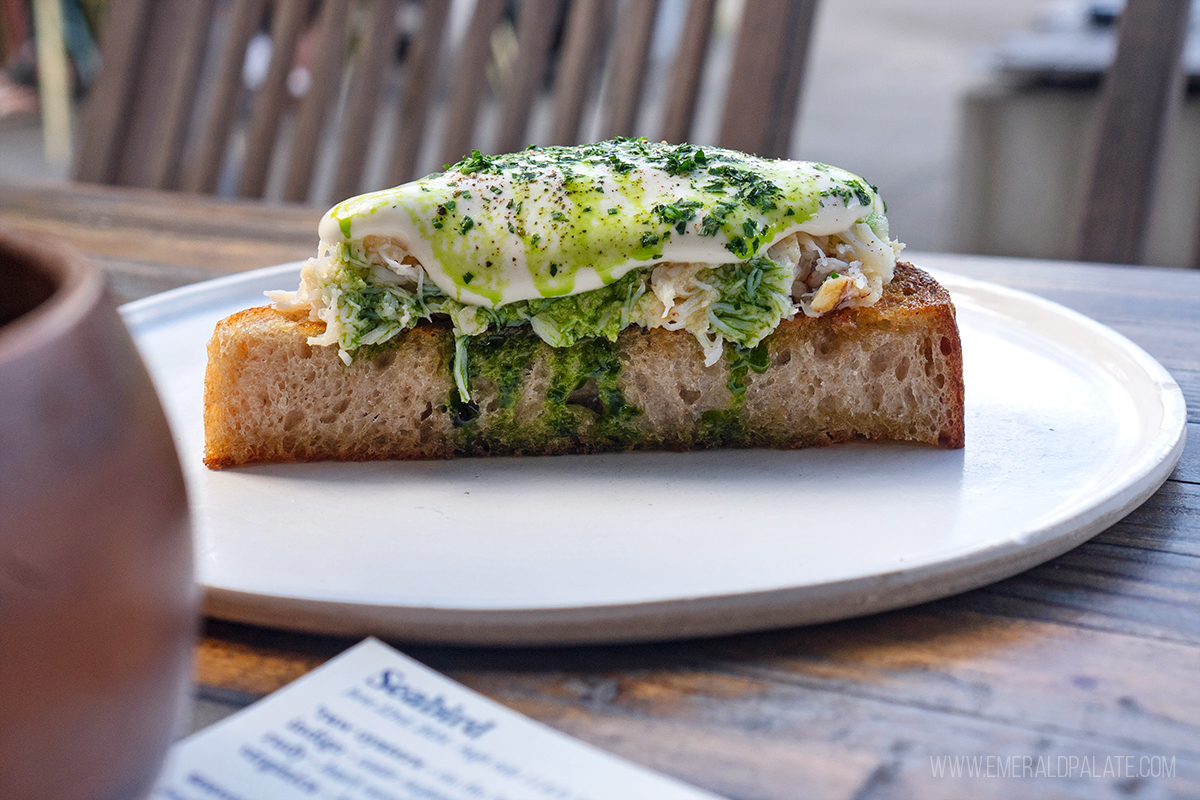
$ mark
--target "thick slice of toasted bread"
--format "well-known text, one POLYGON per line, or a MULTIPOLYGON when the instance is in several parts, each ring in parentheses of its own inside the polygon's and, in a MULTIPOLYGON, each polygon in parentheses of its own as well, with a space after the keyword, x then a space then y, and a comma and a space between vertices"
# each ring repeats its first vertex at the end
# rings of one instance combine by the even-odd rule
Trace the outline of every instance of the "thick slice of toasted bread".
POLYGON ((949 294, 923 271, 902 262, 879 304, 785 321, 753 355, 705 367, 700 347, 689 332, 629 328, 614 343, 589 339, 569 348, 551 348, 526 328, 473 338, 469 346, 471 404, 460 403, 451 372, 455 342, 449 325, 424 324, 344 366, 333 347, 312 347, 305 340, 322 332, 325 324, 263 307, 246 310, 219 322, 211 342, 205 389, 206 465, 217 468, 260 462, 436 458, 493 454, 553 454, 628 449, 683 449, 720 446, 806 447, 860 438, 910 440, 954 449, 964 445, 961 347, 949 294))

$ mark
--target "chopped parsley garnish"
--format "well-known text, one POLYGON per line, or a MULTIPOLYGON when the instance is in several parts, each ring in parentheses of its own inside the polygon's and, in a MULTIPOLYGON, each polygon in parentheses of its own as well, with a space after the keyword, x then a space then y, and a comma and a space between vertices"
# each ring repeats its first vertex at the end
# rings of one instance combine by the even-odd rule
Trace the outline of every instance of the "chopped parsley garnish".
POLYGON ((866 185, 857 180, 849 180, 844 185, 831 187, 821 192, 821 197, 839 197, 848 207, 854 199, 864 206, 870 206, 872 202, 872 196, 866 185))
POLYGON ((709 214, 702 219, 700 233, 705 236, 714 236, 721 228, 727 216, 736 209, 733 203, 721 201, 717 203, 709 214))
POLYGON ((483 154, 478 150, 472 150, 471 154, 452 166, 446 168, 453 169, 464 175, 478 173, 485 173, 494 171, 494 164, 495 158, 483 154))
POLYGON ((674 203, 656 205, 653 209, 653 213, 658 216, 664 224, 674 224, 675 230, 681 235, 685 233, 687 223, 696 216, 696 209, 701 207, 701 202, 680 199, 674 203))
POLYGON ((679 220, 689 220, 695 217, 695 209, 703 205, 698 201, 691 201, 681 199, 671 204, 660 204, 653 207, 653 212, 665 223, 670 223, 679 220))
POLYGON ((624 175, 632 171, 635 167, 634 163, 624 161, 614 154, 607 160, 613 171, 619 174, 624 175))
POLYGON ((708 160, 703 150, 686 144, 682 144, 672 148, 666 148, 666 152, 662 159, 662 168, 670 175, 688 174, 697 169, 707 166, 708 160))

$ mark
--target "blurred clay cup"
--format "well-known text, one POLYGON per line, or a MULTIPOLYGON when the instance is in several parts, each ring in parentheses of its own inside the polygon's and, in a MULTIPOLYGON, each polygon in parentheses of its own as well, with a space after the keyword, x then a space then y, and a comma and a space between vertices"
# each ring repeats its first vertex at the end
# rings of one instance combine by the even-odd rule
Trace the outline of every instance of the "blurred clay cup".
POLYGON ((79 254, 36 235, 0 229, 0 788, 5 800, 141 797, 149 790, 185 703, 199 596, 193 580, 189 519, 183 479, 170 431, 149 377, 105 287, 102 273, 79 254))

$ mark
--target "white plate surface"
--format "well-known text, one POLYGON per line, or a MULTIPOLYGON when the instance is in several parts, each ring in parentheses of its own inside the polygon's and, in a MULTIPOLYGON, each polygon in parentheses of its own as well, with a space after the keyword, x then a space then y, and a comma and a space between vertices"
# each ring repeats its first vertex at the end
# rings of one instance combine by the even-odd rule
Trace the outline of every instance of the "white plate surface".
POLYGON ((231 276, 137 301, 121 309, 155 380, 177 439, 191 498, 199 579, 208 591, 208 614, 239 621, 321 632, 465 643, 560 643, 626 641, 716 634, 830 620, 912 604, 976 587, 1036 565, 1081 543, 1137 507, 1166 479, 1184 447, 1185 407, 1179 387, 1156 361, 1120 335, 1084 316, 1030 295, 945 273, 936 274, 955 298, 964 349, 967 447, 959 452, 893 443, 858 443, 801 451, 741 450, 439 461, 277 465, 210 471, 203 466, 202 389, 206 343, 218 318, 263 301, 262 291, 296 285, 298 264, 231 276))

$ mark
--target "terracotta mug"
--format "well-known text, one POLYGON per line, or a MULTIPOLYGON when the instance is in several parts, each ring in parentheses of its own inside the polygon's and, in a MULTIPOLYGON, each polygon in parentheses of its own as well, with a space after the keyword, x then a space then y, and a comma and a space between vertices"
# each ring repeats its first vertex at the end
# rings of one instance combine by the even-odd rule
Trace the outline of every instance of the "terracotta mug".
POLYGON ((6 800, 140 797, 149 790, 186 701, 198 597, 193 579, 189 521, 183 478, 167 423, 148 375, 106 289, 102 273, 79 254, 30 234, 0 230, 0 793, 6 800))

